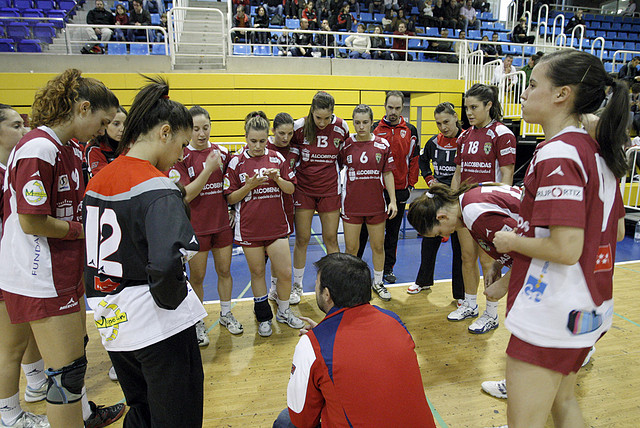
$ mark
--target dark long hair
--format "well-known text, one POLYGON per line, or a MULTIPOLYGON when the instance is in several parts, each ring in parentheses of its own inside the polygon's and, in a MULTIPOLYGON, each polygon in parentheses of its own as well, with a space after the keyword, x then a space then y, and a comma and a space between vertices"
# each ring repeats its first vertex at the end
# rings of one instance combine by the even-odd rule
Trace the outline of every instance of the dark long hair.
POLYGON ((465 93, 465 98, 470 97, 475 97, 485 105, 489 102, 493 102, 489 112, 491 119, 499 121, 502 120, 502 110, 501 105, 498 99, 498 90, 497 86, 493 86, 476 83, 465 93))
POLYGON ((317 92, 312 101, 308 115, 306 118, 304 126, 304 136, 307 141, 312 144, 315 144, 317 128, 313 116, 314 110, 327 109, 333 113, 335 102, 333 96, 328 93, 323 91, 317 92))
POLYGON ((149 83, 140 90, 136 96, 131 107, 130 112, 125 121, 123 134, 118 149, 118 153, 122 153, 126 148, 135 143, 139 136, 147 133, 159 124, 168 123, 172 131, 189 130, 193 129, 193 119, 186 107, 180 103, 169 99, 169 85, 163 78, 159 77, 152 78, 147 76, 143 76, 149 83))
POLYGON ((547 77, 555 87, 572 86, 575 93, 573 114, 579 115, 596 112, 606 97, 606 87, 610 86, 613 90, 611 98, 602 111, 596 129, 596 139, 600 146, 601 154, 607 165, 616 177, 620 178, 626 174, 627 168, 623 148, 628 138, 626 131, 627 119, 629 112, 629 97, 627 83, 611 78, 606 72, 602 63, 597 57, 581 51, 567 50, 544 55, 540 60, 539 64, 547 64, 547 77))

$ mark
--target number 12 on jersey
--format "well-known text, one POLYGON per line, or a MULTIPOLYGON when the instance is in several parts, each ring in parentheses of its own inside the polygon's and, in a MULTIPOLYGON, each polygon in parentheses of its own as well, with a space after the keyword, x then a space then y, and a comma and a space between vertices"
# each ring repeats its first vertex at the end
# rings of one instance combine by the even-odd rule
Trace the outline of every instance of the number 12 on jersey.
POLYGON ((101 216, 99 213, 99 208, 94 206, 86 206, 85 239, 87 262, 87 266, 97 269, 100 274, 121 278, 123 274, 122 264, 115 261, 105 260, 113 254, 118 250, 122 235, 115 211, 109 208, 105 209, 101 216), (111 229, 111 234, 106 238, 102 235, 106 225, 111 229))

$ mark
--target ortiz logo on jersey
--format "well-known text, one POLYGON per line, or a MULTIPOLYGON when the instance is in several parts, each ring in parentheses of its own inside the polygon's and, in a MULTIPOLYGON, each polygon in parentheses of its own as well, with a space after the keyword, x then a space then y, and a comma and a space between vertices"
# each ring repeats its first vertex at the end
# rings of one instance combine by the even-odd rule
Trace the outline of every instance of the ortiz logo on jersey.
POLYGON ((106 309, 108 314, 112 316, 101 316, 100 319, 93 319, 102 337, 107 341, 112 341, 116 339, 119 332, 120 324, 128 321, 126 312, 122 312, 118 306, 114 304, 109 304, 103 300, 97 305, 106 309))

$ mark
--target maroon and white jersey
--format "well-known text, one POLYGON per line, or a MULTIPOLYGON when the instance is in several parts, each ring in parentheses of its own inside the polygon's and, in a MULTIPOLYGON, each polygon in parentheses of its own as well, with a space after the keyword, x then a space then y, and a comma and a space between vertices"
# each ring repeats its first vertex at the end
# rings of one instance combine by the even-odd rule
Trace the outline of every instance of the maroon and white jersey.
POLYGON ((85 188, 82 176, 82 166, 83 152, 79 145, 72 141, 63 144, 51 129, 43 126, 33 130, 26 134, 12 151, 8 160, 4 190, 4 219, 2 243, 0 247, 0 288, 15 294, 39 298, 49 298, 77 288, 82 276, 84 249, 84 240, 65 240, 25 234, 20 226, 18 214, 47 215, 61 220, 81 222, 81 203, 85 188))
MULTIPOLYGON (((273 136, 269 136, 266 147, 267 149, 279 152, 285 159, 289 159, 289 155, 291 146, 289 145, 282 147, 275 145, 273 141, 273 136)), ((285 210, 290 217, 290 221, 292 221, 294 213, 294 203, 292 194, 282 194, 285 202, 285 210)), ((291 168, 291 163, 289 165, 291 168)))
POLYGON ((383 193, 384 187, 383 174, 393 170, 395 166, 389 143, 381 137, 373 135, 373 141, 355 141, 355 135, 348 138, 340 152, 340 162, 344 167, 342 194, 342 214, 348 216, 371 216, 385 213, 387 208, 383 193))
POLYGON ((320 197, 335 196, 340 194, 339 183, 339 167, 337 158, 340 151, 349 135, 349 129, 347 123, 334 115, 330 124, 321 130, 317 129, 316 141, 310 142, 304 138, 304 126, 306 118, 300 118, 294 122, 294 134, 291 142, 290 157, 297 180, 297 190, 312 197, 320 197))
POLYGON ((612 282, 618 223, 625 213, 617 180, 599 153, 599 145, 582 129, 568 127, 546 142, 539 144, 526 174, 524 182, 525 189, 518 222, 517 234, 528 237, 542 238, 550 236, 550 226, 564 226, 584 229, 584 242, 582 254, 578 262, 569 266, 515 254, 509 287, 506 327, 520 339, 537 346, 571 348, 591 347, 600 336, 610 328, 613 315, 612 282), (571 317, 578 328, 594 327, 591 331, 577 334, 567 326, 571 317))
POLYGON ((169 172, 169 178, 175 182, 179 181, 184 187, 196 179, 204 169, 205 162, 208 156, 212 151, 216 150, 220 153, 222 168, 215 168, 199 195, 190 202, 191 214, 191 222, 196 235, 204 235, 221 232, 230 228, 229 222, 228 207, 223 192, 224 171, 230 160, 231 156, 226 148, 210 143, 207 149, 199 150, 190 145, 185 148, 183 154, 183 161, 176 164, 169 172))
POLYGON ((492 242, 496 231, 510 231, 516 228, 521 199, 521 191, 516 187, 505 185, 491 185, 487 184, 471 189, 459 197, 462 213, 462 218, 465 226, 482 249, 495 260, 508 267, 512 266, 512 258, 509 254, 499 253, 492 242))
POLYGON ((497 121, 491 121, 488 125, 482 128, 470 127, 459 136, 457 143, 458 149, 455 159, 456 165, 461 165, 461 182, 468 180, 475 183, 486 182, 500 182, 502 178, 500 167, 516 164, 516 140, 515 136, 508 127, 497 121))
MULTIPOLYGON (((236 204, 236 217, 234 239, 240 243, 244 242, 265 241, 285 237, 291 233, 292 227, 286 213, 284 198, 284 194, 276 183, 269 178, 266 182, 250 191, 241 201, 236 204)), ((231 158, 224 178, 224 194, 228 195, 244 186, 246 179, 255 175, 266 176, 265 169, 278 168, 282 178, 295 184, 295 175, 282 155, 274 151, 265 149, 265 155, 257 157, 252 157, 247 150, 231 158)))
POLYGON ((2 233, 2 226, 4 215, 3 211, 4 203, 3 191, 4 187, 4 181, 6 169, 6 166, 1 163, 0 164, 0 237, 2 233))

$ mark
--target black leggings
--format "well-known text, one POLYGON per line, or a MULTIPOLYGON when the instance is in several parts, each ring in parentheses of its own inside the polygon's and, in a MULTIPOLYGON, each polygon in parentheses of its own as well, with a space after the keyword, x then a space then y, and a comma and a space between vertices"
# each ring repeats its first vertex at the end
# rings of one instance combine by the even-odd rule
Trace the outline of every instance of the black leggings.
MULTIPOLYGON (((434 274, 437 252, 441 243, 441 237, 435 237, 431 238, 425 237, 422 238, 421 257, 421 262, 415 283, 421 286, 433 285, 434 281, 434 274)), ((464 284, 462 274, 462 265, 460 245, 456 232, 450 235, 450 239, 453 253, 452 258, 452 290, 453 298, 462 300, 465 296, 464 289, 464 284)))

